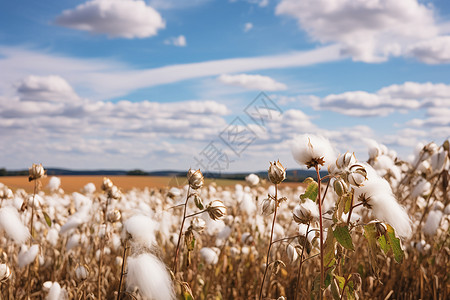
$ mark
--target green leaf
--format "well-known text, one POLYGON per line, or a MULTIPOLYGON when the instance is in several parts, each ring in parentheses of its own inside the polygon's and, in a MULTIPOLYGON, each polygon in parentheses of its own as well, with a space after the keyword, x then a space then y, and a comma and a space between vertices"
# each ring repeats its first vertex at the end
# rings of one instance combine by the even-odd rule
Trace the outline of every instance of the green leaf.
POLYGON ((389 243, 387 241, 385 236, 383 235, 379 237, 378 240, 380 247, 386 255, 388 254, 391 249, 391 247, 389 243))
POLYGON ((349 250, 355 250, 353 245, 351 236, 349 232, 349 230, 346 224, 338 224, 333 232, 334 236, 339 243, 345 248, 349 250))
POLYGON ((344 213, 348 214, 352 205, 353 199, 353 194, 352 192, 347 194, 344 197, 345 205, 344 209, 344 213))
POLYGON ((185 291, 184 294, 184 299, 187 300, 194 300, 194 297, 193 299, 192 295, 185 291))
POLYGON ((335 281, 332 281, 331 286, 331 292, 334 300, 338 300, 342 299, 340 297, 340 293, 339 295, 338 289, 336 285, 335 281))
POLYGON ((333 234, 331 234, 332 230, 331 225, 328 229, 328 231, 327 238, 323 246, 324 248, 324 266, 326 267, 330 267, 334 265, 335 263, 335 242, 336 242, 333 234))
POLYGON ((404 253, 401 247, 400 239, 396 237, 394 228, 388 224, 386 224, 387 230, 386 234, 385 234, 387 241, 391 248, 393 252, 395 260, 399 263, 401 263, 402 262, 404 257, 404 253))
POLYGON ((51 227, 52 223, 51 219, 48 214, 44 211, 43 212, 44 218, 48 226, 51 227))
POLYGON ((345 283, 345 278, 341 276, 335 274, 334 276, 338 282, 339 289, 340 291, 343 290, 345 283))
POLYGON ((318 193, 318 183, 315 181, 311 179, 307 178, 304 182, 308 181, 309 182, 305 191, 305 193, 300 195, 300 199, 302 200, 309 199, 313 201, 316 201, 318 193))
POLYGON ((379 251, 379 249, 377 245, 377 238, 378 234, 377 232, 375 223, 370 223, 372 224, 365 225, 364 228, 364 235, 366 238, 368 242, 369 250, 370 264, 373 270, 378 277, 379 274, 379 267, 378 263, 377 254, 379 251))

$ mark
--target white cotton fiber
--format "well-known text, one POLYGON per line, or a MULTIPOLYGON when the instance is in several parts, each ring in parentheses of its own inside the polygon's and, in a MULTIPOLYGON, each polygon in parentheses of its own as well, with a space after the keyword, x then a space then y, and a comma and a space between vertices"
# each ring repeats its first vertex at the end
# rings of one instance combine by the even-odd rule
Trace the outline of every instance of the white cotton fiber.
POLYGON ((423 228, 423 232, 427 235, 430 236, 434 236, 436 233, 440 225, 443 214, 442 211, 438 210, 433 210, 429 212, 428 216, 423 228))
POLYGON ((51 177, 47 186, 50 190, 50 191, 54 192, 58 190, 60 187, 61 183, 61 179, 58 177, 53 177, 55 176, 51 177))
POLYGON ((200 254, 203 259, 204 259, 206 263, 210 265, 213 264, 213 265, 217 264, 219 258, 218 255, 214 249, 206 247, 205 247, 200 250, 200 254))
POLYGON ((134 242, 145 244, 146 246, 150 247, 156 243, 155 231, 158 225, 150 218, 146 216, 142 215, 135 215, 127 220, 124 224, 124 230, 131 235, 134 242))
POLYGON ((20 219, 19 213, 17 211, 14 207, 7 206, 0 209, 0 229, 3 229, 10 238, 14 240, 18 244, 22 244, 26 242, 30 236, 28 228, 24 225, 20 219))
POLYGON ((26 245, 22 246, 21 250, 18 255, 18 263, 20 268, 24 267, 33 262, 37 255, 39 251, 39 245, 35 244, 30 247, 30 249, 27 249, 26 245))
POLYGON ((364 197, 372 208, 372 212, 375 217, 388 223, 393 227, 398 235, 404 238, 410 237, 412 233, 411 225, 411 221, 408 215, 401 205, 399 205, 392 192, 390 185, 385 179, 381 178, 371 166, 364 164, 368 177, 363 186, 355 188, 355 199, 360 199, 360 195, 364 197))
POLYGON ((253 199, 252 195, 245 193, 244 194, 241 201, 239 205, 241 211, 246 213, 249 216, 251 216, 255 214, 256 210, 256 205, 254 200, 253 199))
POLYGON ((172 282, 168 272, 167 272, 166 267, 160 260, 153 255, 148 253, 144 253, 134 257, 129 257, 127 261, 127 288, 131 289, 135 287, 139 287, 139 292, 148 299, 159 300, 171 300, 175 298, 172 282))
POLYGON ((52 285, 46 298, 46 300, 60 300, 61 298, 61 287, 58 282, 54 282, 52 285))

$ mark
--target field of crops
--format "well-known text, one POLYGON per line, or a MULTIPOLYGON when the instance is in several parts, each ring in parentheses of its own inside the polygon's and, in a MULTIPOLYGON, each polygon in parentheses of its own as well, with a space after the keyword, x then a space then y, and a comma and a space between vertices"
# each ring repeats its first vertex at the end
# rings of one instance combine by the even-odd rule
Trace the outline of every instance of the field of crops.
POLYGON ((0 299, 332 299, 448 299, 450 295, 450 235, 449 143, 419 145, 412 160, 403 160, 383 145, 374 143, 369 149, 369 160, 361 162, 351 152, 335 156, 327 141, 317 136, 304 136, 292 150, 295 160, 301 165, 316 170, 319 178, 309 178, 302 185, 284 184, 285 170, 282 162, 273 161, 267 164, 268 177, 263 179, 251 173, 244 182, 207 181, 199 170, 188 170, 184 185, 176 187, 165 178, 135 177, 100 178, 96 177, 45 177, 45 166, 33 165, 30 169, 30 177, 0 178, 0 275, 1 283, 0 299), (318 170, 327 170, 329 174, 321 178, 318 170))

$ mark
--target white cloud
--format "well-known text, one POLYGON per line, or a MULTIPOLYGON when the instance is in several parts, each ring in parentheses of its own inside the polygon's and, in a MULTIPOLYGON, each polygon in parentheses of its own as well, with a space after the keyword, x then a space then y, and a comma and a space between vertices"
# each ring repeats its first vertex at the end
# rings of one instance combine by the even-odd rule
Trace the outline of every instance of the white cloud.
POLYGON ((244 32, 248 32, 249 31, 253 28, 253 24, 250 22, 248 22, 244 24, 244 32))
POLYGON ((266 76, 259 75, 243 74, 230 75, 226 74, 222 74, 222 75, 218 77, 218 80, 223 83, 229 85, 237 86, 252 90, 273 91, 284 90, 288 87, 284 84, 276 81, 270 77, 266 76))
POLYGON ((148 1, 151 7, 153 7, 157 9, 164 10, 184 9, 203 5, 204 4, 211 1, 212 0, 192 0, 188 1, 184 0, 152 0, 148 1))
POLYGON ((363 91, 351 91, 340 94, 331 94, 317 101, 311 102, 311 106, 317 109, 334 111, 346 115, 359 117, 376 116, 385 116, 395 112, 403 112, 425 108, 441 106, 450 106, 450 85, 427 83, 405 82, 404 84, 385 87, 374 93, 370 93, 363 91))
POLYGON ((391 56, 397 56, 406 55, 413 56, 427 63, 444 63, 449 62, 448 49, 448 36, 440 36, 443 32, 435 19, 435 13, 431 6, 427 6, 415 0, 394 1, 390 0, 366 1, 342 0, 308 0, 304 1, 290 0, 282 0, 276 7, 276 15, 287 15, 297 19, 300 27, 306 31, 313 39, 322 43, 339 43, 343 48, 343 52, 357 61, 372 62, 379 62, 387 60, 391 56))
POLYGON ((56 18, 56 24, 75 29, 87 31, 96 34, 106 34, 110 37, 115 38, 144 38, 153 36, 157 34, 158 30, 165 28, 165 23, 161 16, 156 10, 151 7, 146 5, 144 1, 138 0, 93 0, 79 5, 75 8, 70 10, 65 10, 61 15, 56 18))
POLYGON ((173 45, 179 47, 185 47, 187 44, 186 39, 184 35, 181 35, 177 37, 172 37, 168 39, 167 39, 163 42, 168 45, 173 45))
POLYGON ((242 58, 235 58, 165 66, 151 69, 133 69, 117 61, 109 60, 80 59, 61 56, 53 53, 44 53, 13 47, 0 47, 0 92, 3 88, 4 94, 14 82, 30 74, 44 75, 51 74, 59 74, 66 79, 85 97, 96 99, 106 99, 124 95, 136 89, 160 85, 190 79, 232 73, 269 69, 289 68, 305 66, 343 59, 337 46, 330 46, 302 52, 293 52, 277 55, 242 58))
POLYGON ((31 101, 44 102, 53 101, 64 102, 78 100, 79 98, 73 89, 66 80, 59 76, 51 75, 42 77, 38 76, 29 76, 24 79, 18 83, 17 87, 17 91, 22 99, 25 101, 31 101))

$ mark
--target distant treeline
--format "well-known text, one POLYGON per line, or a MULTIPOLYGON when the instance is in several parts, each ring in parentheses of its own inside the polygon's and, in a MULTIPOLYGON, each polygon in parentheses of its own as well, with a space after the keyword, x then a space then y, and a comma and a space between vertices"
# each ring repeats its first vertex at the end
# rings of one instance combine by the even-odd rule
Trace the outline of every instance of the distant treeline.
MULTIPOLYGON (((127 171, 123 170, 72 170, 64 169, 51 168, 47 169, 47 176, 77 175, 82 176, 147 176, 182 177, 186 175, 186 172, 169 170, 148 172, 140 169, 135 169, 127 171)), ((316 178, 316 172, 312 170, 287 170, 286 174, 287 176, 286 181, 300 182, 309 177, 316 178)), ((249 173, 228 173, 204 172, 204 176, 207 178, 225 179, 238 180, 244 180, 249 173)), ((28 170, 8 170, 5 168, 0 168, 0 176, 28 176, 28 170)), ((267 171, 255 172, 260 178, 267 178, 267 171)), ((322 177, 328 174, 325 171, 320 173, 322 177)))

